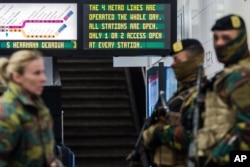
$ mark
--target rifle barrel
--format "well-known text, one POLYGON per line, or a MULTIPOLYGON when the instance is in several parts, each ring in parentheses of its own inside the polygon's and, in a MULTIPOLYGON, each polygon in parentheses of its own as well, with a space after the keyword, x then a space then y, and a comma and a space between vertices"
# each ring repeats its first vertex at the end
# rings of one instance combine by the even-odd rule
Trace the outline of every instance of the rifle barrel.
POLYGON ((199 112, 201 100, 200 93, 201 95, 201 88, 203 72, 203 64, 199 64, 198 66, 197 77, 197 95, 195 103, 195 107, 193 113, 193 129, 192 131, 193 135, 193 139, 190 144, 189 147, 189 158, 188 167, 195 167, 195 159, 197 156, 197 137, 199 125, 199 112))

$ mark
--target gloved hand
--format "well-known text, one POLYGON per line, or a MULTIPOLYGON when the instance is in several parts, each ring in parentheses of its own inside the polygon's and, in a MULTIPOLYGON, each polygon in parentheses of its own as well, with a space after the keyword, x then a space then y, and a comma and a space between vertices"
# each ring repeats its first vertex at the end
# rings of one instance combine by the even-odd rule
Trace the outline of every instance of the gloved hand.
POLYGON ((152 120, 151 124, 155 124, 159 122, 166 122, 167 117, 166 116, 166 112, 164 108, 162 107, 158 107, 156 108, 155 108, 151 116, 152 120))
POLYGON ((214 161, 219 161, 223 162, 225 161, 229 161, 229 159, 227 158, 229 154, 231 149, 232 149, 232 144, 228 144, 227 142, 223 141, 221 142, 213 149, 212 154, 213 155, 211 155, 214 161))

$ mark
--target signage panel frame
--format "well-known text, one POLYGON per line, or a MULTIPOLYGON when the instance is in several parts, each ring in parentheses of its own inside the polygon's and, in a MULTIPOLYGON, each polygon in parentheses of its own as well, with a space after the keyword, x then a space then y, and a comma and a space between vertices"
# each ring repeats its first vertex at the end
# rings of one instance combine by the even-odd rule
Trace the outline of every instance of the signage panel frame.
MULTIPOLYGON (((0 0, 0 3, 7 3, 5 4, 12 3, 52 3, 73 3, 77 5, 77 23, 76 27, 77 31, 77 41, 76 39, 77 44, 75 49, 53 49, 37 48, 33 48, 42 51, 46 55, 51 55, 54 57, 70 56, 85 57, 102 57, 125 56, 151 56, 153 55, 166 57, 169 53, 170 48, 164 49, 87 49, 83 47, 84 43, 87 39, 83 32, 86 27, 84 24, 83 15, 84 11, 83 10, 85 4, 92 3, 111 3, 116 4, 120 3, 129 4, 171 4, 171 24, 170 28, 171 34, 170 43, 176 41, 177 37, 177 2, 173 0, 141 0, 137 2, 129 2, 125 0, 80 0, 24 0, 20 2, 20 0, 0 0)), ((27 48, 0 48, 0 55, 8 55, 12 53, 17 50, 24 49, 27 48)))
POLYGON ((171 43, 173 43, 177 38, 177 2, 172 0, 144 0, 129 2, 126 0, 94 0, 96 1, 90 0, 83 0, 82 2, 82 6, 83 12, 82 10, 83 22, 83 36, 82 45, 84 52, 90 55, 102 55, 104 54, 112 56, 139 56, 156 55, 163 56, 163 57, 169 54, 171 43), (169 28, 170 32, 169 31, 170 36, 169 41, 165 42, 169 45, 167 48, 132 48, 124 48, 120 49, 116 48, 117 49, 109 48, 110 49, 104 48, 105 49, 97 48, 92 48, 86 47, 86 43, 88 42, 89 34, 88 26, 89 20, 85 20, 89 17, 85 15, 91 14, 90 11, 84 11, 84 6, 90 4, 141 4, 166 4, 170 6, 171 12, 170 10, 171 15, 169 16, 171 24, 169 28))
MULTIPOLYGON (((75 37, 76 35, 76 40, 63 40, 65 39, 59 40, 60 39, 54 40, 50 40, 52 39, 46 40, 37 39, 39 40, 34 39, 30 40, 18 40, 11 39, 13 40, 2 40, 0 39, 2 46, 0 49, 0 54, 3 55, 8 55, 12 53, 17 50, 24 49, 35 49, 41 51, 46 55, 52 55, 56 57, 59 56, 71 55, 78 54, 81 49, 80 47, 79 49, 79 43, 81 36, 79 32, 79 21, 81 20, 79 13, 82 10, 79 10, 79 2, 76 0, 22 0, 24 1, 16 0, 7 0, 9 1, 4 0, 0 0, 0 4, 4 4, 8 5, 13 4, 32 4, 30 5, 37 4, 48 4, 49 7, 49 4, 66 4, 64 5, 71 4, 76 5, 76 12, 74 13, 76 18, 76 25, 73 25, 72 28, 77 31, 75 37), (53 47, 49 48, 49 45, 47 48, 35 47, 22 47, 22 45, 19 46, 21 47, 8 48, 4 48, 3 45, 5 45, 4 42, 23 42, 24 45, 27 42, 34 42, 37 44, 34 46, 40 46, 46 44, 50 45, 51 44, 59 44, 63 47, 59 48, 53 47), (44 42, 46 43, 41 43, 44 42)), ((14 46, 18 46, 20 45, 16 45, 14 46)))

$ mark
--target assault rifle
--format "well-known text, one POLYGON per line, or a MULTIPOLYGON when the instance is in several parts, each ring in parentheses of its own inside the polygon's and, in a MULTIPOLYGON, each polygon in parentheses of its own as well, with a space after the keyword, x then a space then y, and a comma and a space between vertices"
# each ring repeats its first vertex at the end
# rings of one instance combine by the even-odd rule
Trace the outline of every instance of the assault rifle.
POLYGON ((150 165, 150 161, 146 152, 145 151, 143 146, 142 143, 141 143, 144 130, 151 125, 152 120, 151 120, 152 118, 150 117, 145 120, 138 137, 136 141, 135 147, 126 159, 128 161, 137 162, 141 162, 142 166, 145 167, 149 167, 150 165))
POLYGON ((168 106, 167 105, 164 97, 165 93, 165 92, 161 90, 160 93, 161 104, 162 104, 164 110, 165 110, 166 114, 166 116, 169 111, 170 111, 168 106))
POLYGON ((128 158, 127 156, 127 160, 138 160, 142 159, 142 163, 143 167, 148 167, 152 164, 151 163, 147 154, 146 154, 144 149, 141 144, 143 133, 145 129, 146 129, 156 121, 156 117, 161 116, 166 116, 167 118, 167 113, 169 112, 169 108, 166 103, 164 96, 164 91, 160 91, 160 96, 161 104, 163 108, 162 108, 159 110, 156 109, 155 113, 154 113, 149 117, 145 120, 138 137, 136 142, 134 150, 133 149, 129 156, 128 158))
POLYGON ((197 156, 197 136, 199 125, 199 121, 200 115, 199 117, 200 111, 199 111, 201 104, 202 100, 201 99, 201 87, 203 75, 203 64, 199 64, 198 66, 197 77, 197 94, 196 99, 195 106, 194 110, 192 114, 193 114, 193 125, 192 123, 193 129, 192 131, 193 135, 193 139, 190 144, 189 147, 189 156, 188 167, 195 167, 195 160, 197 156))

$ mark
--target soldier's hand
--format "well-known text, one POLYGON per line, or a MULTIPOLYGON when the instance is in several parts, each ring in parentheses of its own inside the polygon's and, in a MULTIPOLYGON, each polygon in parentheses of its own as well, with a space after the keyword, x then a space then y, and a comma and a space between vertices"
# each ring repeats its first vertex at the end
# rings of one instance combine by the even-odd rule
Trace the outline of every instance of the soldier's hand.
POLYGON ((165 125, 166 124, 162 121, 160 121, 155 125, 155 129, 159 131, 163 131, 162 130, 165 125))

